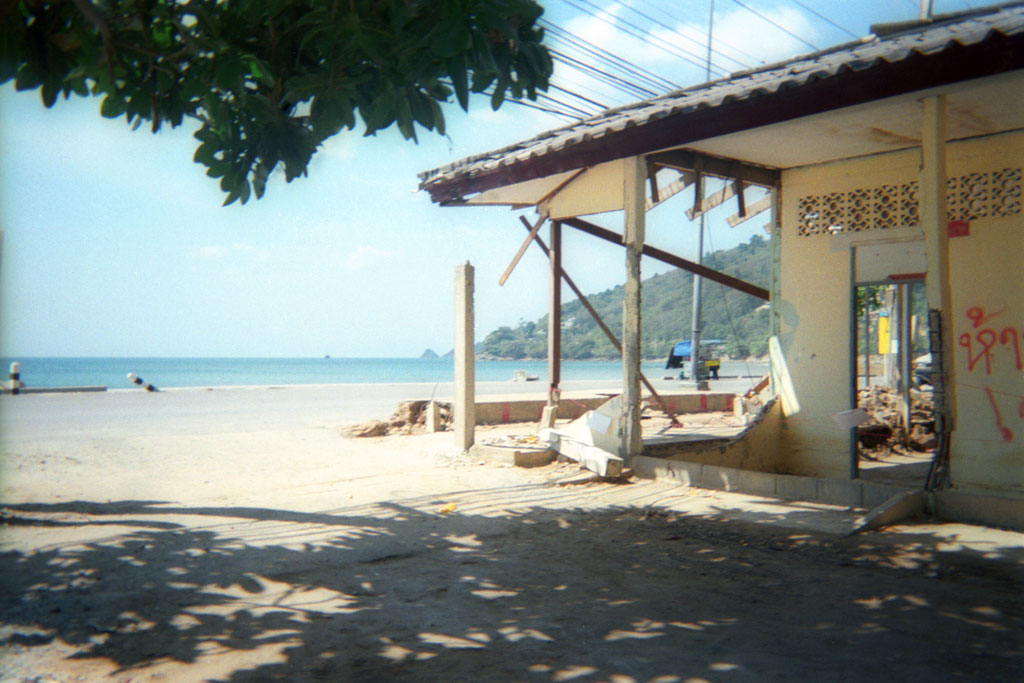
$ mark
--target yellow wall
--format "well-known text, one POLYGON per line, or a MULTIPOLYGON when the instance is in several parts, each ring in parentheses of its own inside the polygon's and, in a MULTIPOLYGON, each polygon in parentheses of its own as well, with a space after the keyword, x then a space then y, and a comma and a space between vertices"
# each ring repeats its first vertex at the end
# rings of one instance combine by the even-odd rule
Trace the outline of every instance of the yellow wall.
MULTIPOLYGON (((779 341, 795 391, 795 401, 784 403, 784 427, 778 469, 791 473, 840 478, 849 475, 849 436, 833 424, 832 415, 850 406, 850 251, 828 235, 797 236, 798 200, 801 196, 903 183, 917 179, 920 151, 914 150, 787 171, 782 177, 781 288, 777 309, 780 315, 779 341)), ((972 220, 969 235, 950 239, 951 283, 953 295, 953 375, 956 386, 956 420, 951 452, 951 469, 954 486, 965 488, 988 487, 1013 494, 1024 493, 1024 374, 1017 359, 1016 348, 1024 355, 1024 214, 972 220)), ((951 177, 1024 165, 1024 134, 1014 133, 947 145, 947 175, 951 177)), ((886 231, 871 231, 873 237, 886 231)))
POLYGON ((914 152, 882 155, 851 161, 790 170, 782 174, 781 285, 778 307, 780 318, 779 341, 795 391, 795 401, 783 403, 785 418, 780 463, 782 471, 796 474, 840 478, 849 476, 849 432, 838 428, 832 419, 835 414, 850 407, 850 249, 835 249, 830 235, 797 236, 798 199, 802 196, 906 182, 915 179, 919 154, 914 152))
MULTIPOLYGON (((969 489, 987 488, 1024 495, 1024 317, 1024 212, 1012 216, 972 220, 967 236, 949 239, 952 300, 954 379, 956 387, 956 413, 951 452, 951 476, 954 487, 969 489)), ((1024 166, 1024 133, 1014 133, 949 146, 947 164, 949 176, 1024 166)), ((1024 197, 1018 196, 1017 203, 1024 203, 1024 197)))

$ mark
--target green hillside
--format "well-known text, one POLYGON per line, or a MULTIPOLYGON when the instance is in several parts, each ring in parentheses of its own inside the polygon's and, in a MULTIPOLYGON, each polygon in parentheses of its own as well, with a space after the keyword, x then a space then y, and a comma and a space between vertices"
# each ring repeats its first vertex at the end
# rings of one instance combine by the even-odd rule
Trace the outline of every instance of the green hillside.
MULTIPOLYGON (((705 280, 702 285, 703 311, 702 337, 724 339, 724 352, 732 358, 766 354, 769 331, 769 313, 765 301, 705 280)), ((642 341, 644 358, 658 359, 667 357, 671 346, 678 341, 691 338, 691 324, 693 276, 687 272, 678 270, 644 279, 642 291, 642 341)), ((563 358, 576 360, 618 358, 617 352, 578 300, 562 306, 563 331, 562 338, 563 358)), ((480 345, 480 358, 546 358, 547 315, 534 322, 522 321, 515 327, 502 327, 490 333, 480 345)), ((766 288, 770 281, 770 256, 768 240, 756 235, 747 243, 705 256, 707 266, 766 288)), ((587 298, 615 335, 621 335, 623 287, 618 286, 587 298)))

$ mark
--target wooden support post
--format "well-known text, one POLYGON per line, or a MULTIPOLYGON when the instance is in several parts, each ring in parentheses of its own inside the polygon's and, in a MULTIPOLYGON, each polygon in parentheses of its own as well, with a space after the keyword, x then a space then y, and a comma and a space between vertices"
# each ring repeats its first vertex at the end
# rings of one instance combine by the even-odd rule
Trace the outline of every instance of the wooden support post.
MULTIPOLYGON (((586 296, 578 287, 563 268, 560 273, 562 278, 579 300, 584 309, 588 312, 619 354, 622 355, 622 346, 620 342, 590 303, 586 296)), ((673 426, 682 426, 673 410, 661 397, 645 375, 641 371, 640 380, 664 412, 669 416, 673 426)), ((546 244, 538 235, 534 235, 534 242, 546 253, 550 253, 546 244)), ((528 231, 532 228, 524 217, 519 217, 528 231)))
POLYGON ((940 348, 932 348, 934 379, 934 398, 938 432, 948 434, 953 430, 955 422, 955 381, 953 376, 951 294, 946 197, 946 98, 944 94, 923 99, 922 152, 922 163, 920 175, 920 217, 925 236, 927 270, 925 283, 929 310, 941 321, 937 329, 930 327, 930 333, 941 337, 940 348))
MULTIPOLYGON (((560 381, 561 339, 561 258, 562 251, 561 223, 553 220, 550 227, 551 237, 551 248, 549 252, 550 286, 548 345, 548 371, 549 381, 548 406, 557 406, 560 381)), ((536 232, 531 232, 531 239, 536 236, 536 232)))
POLYGON ((469 449, 473 445, 475 437, 475 374, 473 298, 474 284, 474 268, 468 263, 455 267, 455 335, 454 358, 454 388, 455 394, 454 411, 455 446, 462 450, 469 449))
POLYGON ((623 306, 623 430, 620 456, 631 465, 634 458, 640 455, 642 448, 640 367, 641 359, 641 261, 645 236, 645 211, 644 180, 646 176, 646 164, 642 156, 625 159, 623 198, 625 230, 626 268, 625 298, 623 306))

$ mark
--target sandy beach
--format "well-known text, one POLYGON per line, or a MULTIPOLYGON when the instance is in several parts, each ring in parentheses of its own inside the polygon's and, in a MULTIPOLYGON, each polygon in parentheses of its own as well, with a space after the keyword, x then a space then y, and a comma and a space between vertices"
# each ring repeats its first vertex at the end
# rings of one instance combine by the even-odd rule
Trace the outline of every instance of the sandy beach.
MULTIPOLYGON (((1019 589, 1024 551, 1021 535, 958 525, 907 525, 862 537, 843 537, 857 510, 684 488, 662 481, 587 481, 571 463, 521 470, 457 453, 450 432, 353 440, 341 436, 346 424, 390 415, 400 399, 450 397, 451 384, 432 385, 342 385, 0 396, 2 603, 0 607, 0 681, 492 680, 609 681, 904 679, 922 677, 1010 680, 1023 659, 1024 605, 1019 589)), ((537 385, 505 383, 477 393, 537 392, 537 385)), ((533 424, 480 429, 479 435, 532 431, 533 424)), ((572 386, 584 392, 608 387, 572 386)))

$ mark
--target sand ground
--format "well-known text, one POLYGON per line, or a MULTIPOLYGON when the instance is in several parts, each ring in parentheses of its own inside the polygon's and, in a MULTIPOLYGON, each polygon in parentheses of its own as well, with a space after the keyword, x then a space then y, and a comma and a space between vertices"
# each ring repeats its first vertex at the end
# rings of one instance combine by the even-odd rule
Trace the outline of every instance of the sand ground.
MULTIPOLYGON (((547 681, 1020 680, 1024 667, 1024 535, 960 525, 914 524, 849 538, 843 534, 860 511, 672 486, 664 481, 580 482, 576 468, 562 464, 527 470, 501 466, 457 453, 449 433, 356 440, 341 437, 344 424, 389 414, 395 402, 387 389, 296 388, 1 397, 0 681, 501 680, 547 681)), ((531 430, 522 424, 480 434, 531 430)))

